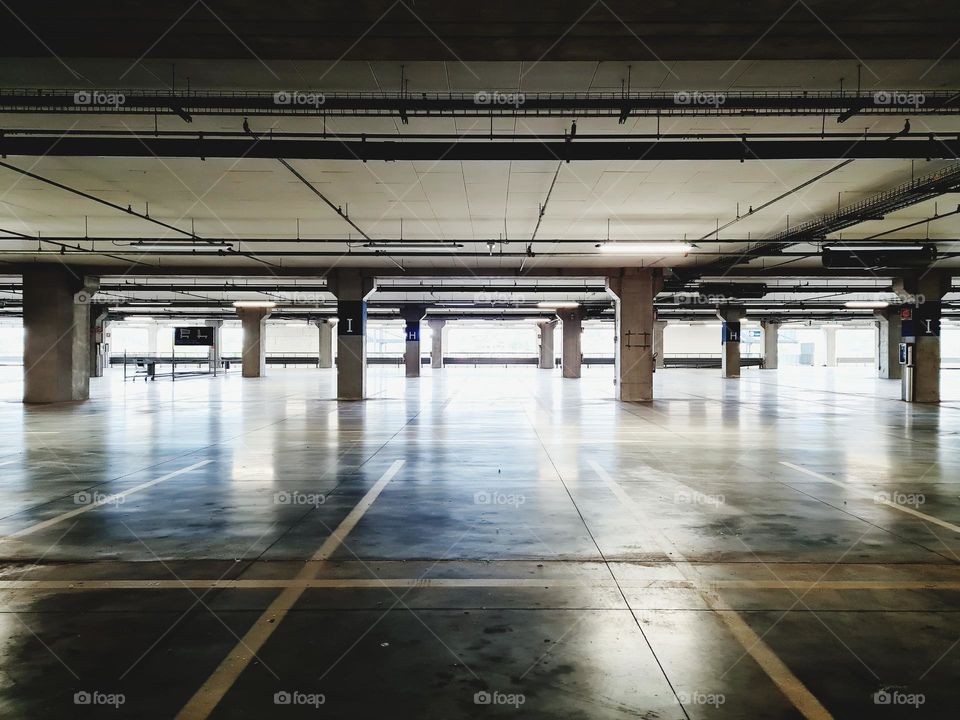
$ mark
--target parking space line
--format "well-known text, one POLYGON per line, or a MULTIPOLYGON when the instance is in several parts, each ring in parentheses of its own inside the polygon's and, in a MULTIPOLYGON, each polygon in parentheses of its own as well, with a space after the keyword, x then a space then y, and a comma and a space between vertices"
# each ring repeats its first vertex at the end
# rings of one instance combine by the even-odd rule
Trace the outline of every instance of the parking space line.
POLYGON ((906 506, 877 497, 875 493, 857 487, 852 483, 843 482, 827 476, 788 462, 781 461, 780 464, 807 475, 835 485, 842 488, 853 492, 865 498, 869 498, 874 502, 900 511, 937 525, 960 534, 960 527, 948 522, 906 506))
MULTIPOLYGON (((306 585, 288 587, 279 594, 176 716, 177 720, 202 720, 210 715, 298 600, 306 589, 306 585)), ((386 486, 405 464, 405 460, 396 460, 335 529, 312 558, 313 562, 306 563, 295 579, 301 581, 315 578, 324 561, 329 558, 376 500, 386 486)))
POLYGON ((111 504, 123 499, 130 495, 194 470, 213 462, 212 460, 208 459, 162 476, 153 480, 139 484, 125 491, 104 496, 65 513, 27 527, 8 535, 3 539, 12 539, 22 537, 42 530, 107 504, 111 504))
POLYGON ((750 656, 802 715, 809 720, 832 720, 832 715, 737 612, 710 589, 711 582, 703 578, 694 565, 690 564, 680 551, 655 525, 648 522, 648 515, 610 475, 602 466, 590 459, 589 464, 614 495, 641 520, 639 530, 648 534, 666 556, 680 562, 674 565, 680 574, 696 588, 705 603, 724 623, 733 636, 750 656))

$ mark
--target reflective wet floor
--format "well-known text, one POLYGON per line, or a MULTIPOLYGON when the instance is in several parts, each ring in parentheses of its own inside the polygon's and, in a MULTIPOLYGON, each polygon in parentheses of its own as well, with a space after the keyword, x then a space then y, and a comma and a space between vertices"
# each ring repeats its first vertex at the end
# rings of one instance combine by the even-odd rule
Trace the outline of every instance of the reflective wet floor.
POLYGON ((21 406, 16 367, 0 371, 0 716, 22 718, 480 718, 939 718, 956 716, 960 692, 960 371, 944 371, 944 402, 939 408, 904 405, 896 382, 875 380, 867 368, 747 371, 740 381, 722 380, 718 371, 668 370, 656 374, 657 401, 648 405, 616 403, 610 368, 590 368, 579 382, 531 368, 450 368, 407 381, 397 368, 373 367, 368 402, 335 403, 331 370, 278 370, 257 381, 234 376, 132 384, 114 375, 95 381, 90 403, 44 407, 21 406))

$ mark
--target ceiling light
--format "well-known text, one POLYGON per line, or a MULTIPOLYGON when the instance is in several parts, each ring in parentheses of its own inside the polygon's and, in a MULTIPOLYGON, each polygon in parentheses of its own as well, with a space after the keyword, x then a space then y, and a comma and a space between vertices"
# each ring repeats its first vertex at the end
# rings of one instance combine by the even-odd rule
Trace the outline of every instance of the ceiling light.
POLYGON ((883 301, 849 301, 845 303, 845 307, 852 309, 882 309, 889 306, 889 302, 883 301))
POLYGON ((276 303, 272 301, 265 301, 247 300, 245 301, 235 301, 232 305, 236 308, 272 308, 276 307, 276 303))
POLYGON ((602 252, 617 254, 654 254, 687 253, 696 247, 688 243, 657 242, 643 243, 627 243, 614 242, 598 244, 596 247, 602 252))
POLYGON ((579 303, 575 301, 543 301, 537 303, 537 306, 543 308, 574 308, 579 307, 579 303))

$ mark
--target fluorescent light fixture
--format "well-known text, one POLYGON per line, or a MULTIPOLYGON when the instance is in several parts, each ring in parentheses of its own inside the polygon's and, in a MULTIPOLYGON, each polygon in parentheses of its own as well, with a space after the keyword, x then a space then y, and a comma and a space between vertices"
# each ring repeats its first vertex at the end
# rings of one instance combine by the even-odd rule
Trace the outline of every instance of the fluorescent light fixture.
POLYGON ((617 254, 656 254, 687 253, 694 249, 694 245, 688 243, 658 242, 642 243, 644 242, 634 243, 611 242, 599 244, 596 247, 602 252, 617 254))
POLYGON ((236 308, 272 308, 276 307, 276 303, 272 301, 266 301, 250 300, 244 301, 235 301, 232 305, 236 308))
POLYGON ((543 308, 574 308, 579 307, 579 303, 575 301, 543 301, 537 303, 537 306, 543 308))
POLYGON ((849 301, 845 303, 845 307, 852 309, 882 309, 889 306, 889 302, 883 301, 849 301))

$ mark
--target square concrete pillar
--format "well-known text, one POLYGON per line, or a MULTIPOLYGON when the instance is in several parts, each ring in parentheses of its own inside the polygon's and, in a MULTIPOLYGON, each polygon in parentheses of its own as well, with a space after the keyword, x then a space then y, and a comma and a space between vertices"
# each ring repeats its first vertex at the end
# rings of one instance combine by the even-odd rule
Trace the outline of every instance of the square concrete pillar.
POLYGON ((104 304, 91 304, 89 312, 90 328, 90 357, 89 366, 91 378, 102 377, 105 370, 109 365, 109 350, 106 341, 106 334, 108 311, 108 306, 104 304))
MULTIPOLYGON (((903 318, 901 328, 903 342, 913 344, 912 401, 919 403, 940 403, 940 374, 941 356, 940 343, 942 298, 951 289, 952 277, 944 271, 927 271, 918 277, 895 280, 894 291, 907 301, 908 318, 903 318)), ((903 399, 911 397, 906 384, 911 381, 910 373, 903 373, 903 399)))
POLYGON ((837 358, 837 332, 839 328, 834 325, 827 325, 822 328, 824 333, 826 358, 825 363, 826 367, 837 367, 838 363, 837 358))
POLYGON ((653 401, 653 383, 654 361, 653 336, 655 315, 654 299, 662 287, 662 272, 658 269, 624 268, 619 275, 608 277, 606 282, 607 290, 615 299, 616 317, 615 344, 615 379, 617 400, 647 402, 653 401))
POLYGON ((361 400, 365 398, 366 378, 366 327, 367 311, 366 300, 376 289, 375 280, 358 269, 339 269, 328 272, 327 279, 328 289, 338 300, 337 313, 338 318, 337 333, 337 397, 342 400, 361 400))
POLYGON ((665 365, 664 333, 667 325, 666 320, 656 320, 654 323, 654 336, 653 345, 655 356, 655 369, 663 369, 665 365))
POLYGON ((322 369, 329 369, 333 367, 333 362, 334 354, 333 350, 334 344, 334 331, 337 321, 336 319, 326 318, 315 320, 319 333, 318 367, 322 369))
POLYGON ((405 305, 400 307, 400 313, 405 322, 405 351, 404 355, 405 369, 405 376, 409 378, 420 377, 421 371, 420 332, 421 322, 424 318, 426 313, 426 307, 422 305, 405 305))
POLYGON ((763 320, 761 324, 763 335, 764 348, 763 369, 778 369, 778 350, 780 321, 776 320, 763 320))
POLYGON ((746 313, 743 307, 727 305, 718 307, 716 316, 723 321, 721 338, 722 346, 722 376, 726 378, 735 379, 740 377, 741 363, 740 343, 741 339, 741 322, 746 313))
POLYGON ((561 308, 557 310, 557 314, 562 322, 562 377, 575 379, 581 377, 582 355, 582 332, 583 310, 580 306, 575 308, 561 308))
POLYGON ((265 330, 266 320, 271 312, 271 307, 237 307, 236 311, 241 321, 243 331, 242 350, 242 378, 256 378, 265 375, 266 366, 265 357, 266 343, 265 330))
POLYGON ((221 345, 223 320, 221 319, 207 319, 204 324, 207 327, 213 328, 213 342, 208 351, 208 357, 211 368, 213 368, 215 373, 220 372, 222 361, 222 343, 221 345))
POLYGON ((85 400, 89 398, 89 383, 91 371, 91 342, 90 298, 98 285, 96 279, 85 277, 60 264, 37 264, 24 269, 23 274, 24 374, 24 403, 46 403, 85 400))
POLYGON ((876 360, 878 377, 884 379, 902 379, 902 367, 899 361, 899 346, 901 342, 901 320, 899 307, 875 310, 874 315, 877 319, 878 331, 876 360))
POLYGON ((537 323, 537 327, 539 339, 539 356, 538 367, 541 369, 555 369, 554 332, 557 324, 557 319, 537 323))
POLYGON ((428 322, 432 332, 431 339, 431 369, 440 369, 444 367, 443 358, 443 351, 444 341, 443 334, 446 321, 442 319, 429 319, 428 322))

